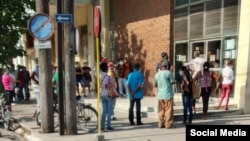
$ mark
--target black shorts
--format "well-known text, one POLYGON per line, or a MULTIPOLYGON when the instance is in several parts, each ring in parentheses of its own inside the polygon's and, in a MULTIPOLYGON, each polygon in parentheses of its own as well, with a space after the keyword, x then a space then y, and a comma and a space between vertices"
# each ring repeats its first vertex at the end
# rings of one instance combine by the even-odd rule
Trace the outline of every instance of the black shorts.
POLYGON ((9 90, 5 90, 6 94, 6 101, 5 105, 11 105, 12 102, 13 104, 14 91, 9 90))

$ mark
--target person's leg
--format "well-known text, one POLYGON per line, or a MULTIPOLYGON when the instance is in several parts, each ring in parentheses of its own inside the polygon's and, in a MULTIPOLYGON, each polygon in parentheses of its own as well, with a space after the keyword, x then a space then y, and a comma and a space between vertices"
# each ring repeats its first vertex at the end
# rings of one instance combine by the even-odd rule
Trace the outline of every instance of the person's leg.
POLYGON ((219 109, 225 97, 226 93, 226 85, 222 85, 221 92, 220 100, 217 107, 215 108, 218 109, 219 109))
POLYGON ((101 117, 102 115, 101 120, 101 129, 104 130, 105 128, 105 123, 108 110, 108 102, 106 96, 102 96, 101 98, 102 106, 102 113, 101 117))
POLYGON ((34 93, 36 97, 37 104, 37 108, 36 111, 39 112, 40 110, 40 92, 34 92, 34 93))
POLYGON ((79 81, 77 79, 76 84, 76 91, 77 95, 80 95, 79 86, 79 81))
POLYGON ((134 125, 134 109, 133 111, 134 107, 135 100, 130 100, 129 113, 129 121, 131 125, 134 125))
POLYGON ((116 120, 116 118, 114 112, 115 107, 116 103, 116 98, 114 98, 112 108, 112 117, 111 115, 112 120, 116 120))
POLYGON ((159 105, 162 105, 159 107, 161 107, 158 112, 158 127, 161 128, 165 127, 165 116, 164 118, 165 114, 165 109, 166 107, 165 100, 159 100, 159 105))
POLYGON ((193 99, 192 98, 188 98, 187 102, 187 106, 189 113, 188 123, 191 124, 192 124, 193 116, 192 105, 193 99))
POLYGON ((195 115, 196 113, 196 107, 195 109, 196 103, 196 99, 194 98, 192 98, 192 110, 195 115))
POLYGON ((187 96, 184 95, 184 91, 182 96, 183 110, 183 123, 186 123, 187 121, 187 105, 188 107, 187 103, 188 105, 188 100, 187 96))
POLYGON ((109 130, 113 130, 113 128, 111 126, 111 118, 113 110, 114 98, 108 97, 107 98, 107 103, 108 101, 107 105, 108 109, 107 110, 107 129, 109 130))
POLYGON ((226 101, 225 106, 225 110, 228 110, 228 105, 230 96, 232 89, 232 85, 227 85, 227 88, 225 94, 226 101))
POLYGON ((137 121, 137 125, 143 125, 143 123, 141 121, 141 99, 135 99, 136 105, 136 115, 137 121))
POLYGON ((123 79, 122 78, 118 78, 118 82, 119 92, 120 95, 123 95, 123 79))
POLYGON ((123 83, 125 90, 125 95, 129 94, 128 93, 128 88, 126 84, 126 79, 123 79, 123 83))
POLYGON ((166 117, 165 123, 165 127, 168 128, 173 128, 173 98, 170 99, 165 101, 166 105, 165 106, 165 119, 166 117))
POLYGON ((203 117, 206 117, 208 109, 209 103, 209 98, 211 93, 211 89, 213 88, 209 87, 208 87, 206 91, 206 88, 202 88, 203 93, 202 93, 203 107, 203 117))

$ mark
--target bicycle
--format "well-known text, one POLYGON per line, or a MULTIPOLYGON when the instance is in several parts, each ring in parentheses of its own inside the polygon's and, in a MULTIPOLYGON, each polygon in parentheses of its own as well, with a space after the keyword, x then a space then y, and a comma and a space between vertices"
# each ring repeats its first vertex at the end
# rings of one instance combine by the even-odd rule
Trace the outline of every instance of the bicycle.
POLYGON ((15 130, 13 124, 14 126, 14 120, 11 116, 11 112, 7 110, 7 108, 5 104, 6 104, 6 93, 0 93, 0 117, 3 123, 5 129, 10 131, 14 131, 15 130))
MULTIPOLYGON (((96 110, 90 105, 92 104, 86 104, 81 100, 81 96, 77 96, 76 98, 77 100, 76 104, 77 112, 76 111, 77 117, 77 123, 80 128, 86 132, 94 132, 97 130, 98 126, 98 114, 96 110)), ((53 108, 54 112, 54 122, 58 124, 55 124, 55 128, 57 128, 59 125, 59 109, 57 100, 57 96, 55 96, 53 108)), ((36 116, 36 119, 37 125, 41 126, 41 120, 40 111, 39 111, 36 116)))

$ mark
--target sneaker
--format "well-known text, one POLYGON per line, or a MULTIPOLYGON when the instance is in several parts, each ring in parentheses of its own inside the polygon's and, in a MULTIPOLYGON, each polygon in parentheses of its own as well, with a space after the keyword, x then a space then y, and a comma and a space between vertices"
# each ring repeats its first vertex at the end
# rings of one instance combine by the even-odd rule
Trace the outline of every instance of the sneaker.
POLYGON ((107 130, 113 130, 115 129, 111 127, 107 127, 107 130))
POLYGON ((135 125, 135 123, 134 122, 130 122, 130 125, 135 125))
POLYGON ((116 116, 115 118, 114 116, 110 119, 115 120, 116 120, 116 116))

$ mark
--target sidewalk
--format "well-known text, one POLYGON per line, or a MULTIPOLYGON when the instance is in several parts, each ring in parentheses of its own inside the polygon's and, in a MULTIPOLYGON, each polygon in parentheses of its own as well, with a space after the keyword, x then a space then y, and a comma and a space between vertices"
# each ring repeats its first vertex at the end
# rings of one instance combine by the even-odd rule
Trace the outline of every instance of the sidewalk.
MULTIPOLYGON (((128 113, 129 102, 127 98, 117 98, 115 113, 118 120, 116 121, 112 121, 112 124, 114 124, 115 132, 104 132, 106 140, 106 136, 111 140, 118 141, 126 138, 126 141, 130 141, 129 137, 131 136, 131 141, 136 137, 140 138, 144 138, 144 136, 159 136, 159 141, 161 140, 161 137, 168 135, 173 137, 172 139, 174 140, 178 134, 175 135, 175 130, 180 133, 184 134, 184 127, 180 124, 182 117, 182 110, 181 95, 176 93, 175 98, 174 114, 175 114, 174 120, 181 128, 177 130, 176 129, 172 130, 167 134, 164 134, 167 132, 161 130, 157 128, 157 97, 151 97, 145 96, 142 102, 142 121, 146 124, 142 126, 130 126, 127 117, 128 113), (155 130, 157 134, 151 134, 149 130, 155 130)), ((94 141, 97 133, 91 134, 84 134, 79 130, 79 135, 73 136, 59 136, 59 133, 57 132, 49 134, 40 134, 40 127, 36 123, 35 118, 32 117, 36 108, 36 102, 33 96, 30 101, 23 101, 13 106, 13 117, 19 121, 21 125, 23 130, 17 130, 18 134, 23 134, 30 141, 46 141, 51 139, 52 137, 54 141, 62 141, 67 140, 76 141, 84 138, 84 140, 89 141, 94 141)), ((241 114, 241 109, 239 111, 231 98, 230 103, 229 111, 219 110, 213 110, 219 100, 215 98, 211 98, 210 102, 209 111, 209 116, 220 116, 241 114)), ((85 98, 85 103, 91 103, 93 107, 97 107, 97 97, 93 95, 85 98)), ((194 118, 200 119, 201 110, 202 106, 202 102, 200 99, 198 104, 197 102, 197 113, 194 118)), ((184 137, 180 140, 184 140, 184 137)), ((135 141, 140 141, 139 139, 135 141)), ((156 139, 152 141, 157 141, 156 139)))

